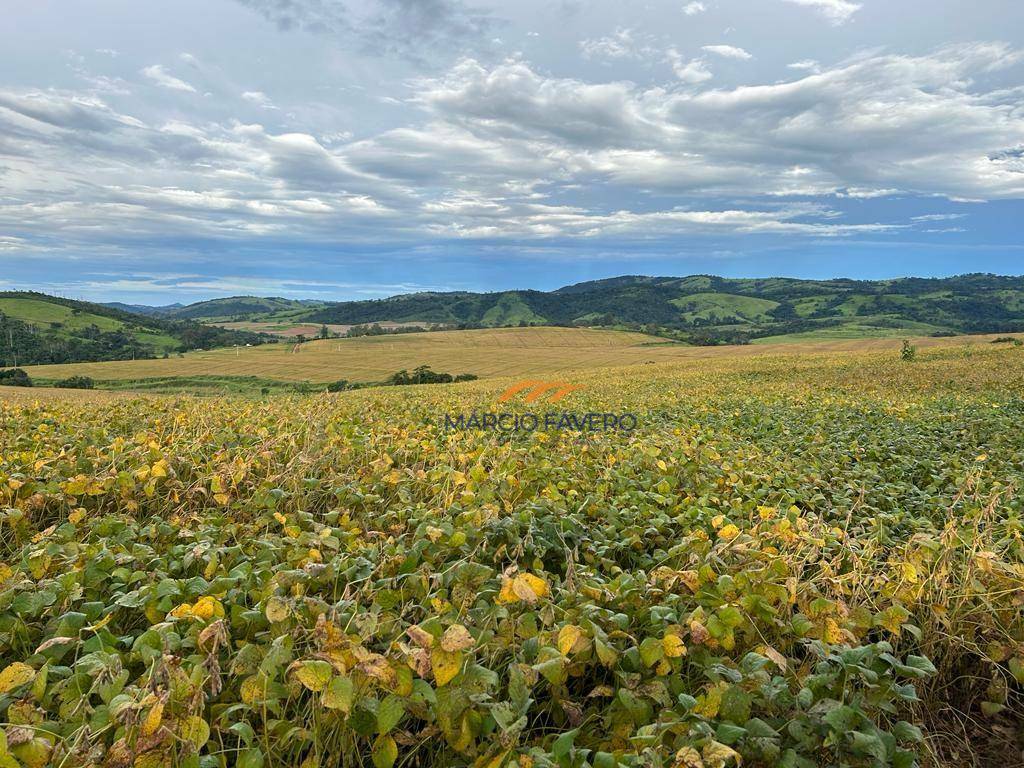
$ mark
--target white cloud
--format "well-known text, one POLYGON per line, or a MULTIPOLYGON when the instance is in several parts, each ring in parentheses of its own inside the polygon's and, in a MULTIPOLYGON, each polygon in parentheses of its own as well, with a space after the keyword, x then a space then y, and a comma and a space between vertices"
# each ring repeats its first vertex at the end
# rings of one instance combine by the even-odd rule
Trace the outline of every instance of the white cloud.
POLYGON ((912 221, 919 222, 927 222, 948 221, 955 220, 967 217, 967 214, 959 213, 947 213, 945 214, 929 214, 912 217, 912 221))
POLYGON ((892 188, 884 189, 880 189, 861 187, 852 187, 835 193, 837 197, 841 198, 858 199, 872 199, 895 196, 899 194, 900 190, 892 188))
POLYGON ((668 59, 677 78, 681 81, 688 84, 698 84, 714 78, 712 72, 708 69, 705 61, 701 58, 685 59, 680 52, 671 47, 667 52, 668 59))
POLYGON ((314 128, 278 111, 267 113, 268 125, 240 123, 229 108, 263 101, 258 90, 226 98, 219 118, 168 110, 158 115, 139 109, 146 122, 88 92, 0 90, 0 138, 4 154, 0 231, 30 243, 43 235, 76 245, 94 238, 190 235, 223 239, 277 238, 307 242, 416 242, 428 238, 668 238, 683 234, 750 233, 834 237, 921 228, 921 220, 850 223, 828 204, 788 202, 792 196, 830 201, 916 195, 980 200, 1024 197, 1024 114, 1020 110, 1020 90, 992 84, 992 74, 1022 58, 1020 51, 997 43, 951 46, 916 56, 874 53, 780 83, 711 88, 706 62, 672 51, 679 82, 659 85, 553 76, 516 57, 492 64, 466 57, 439 75, 410 81, 404 102, 418 118, 401 126, 361 126, 358 140, 343 131, 314 128))
POLYGON ((253 104, 269 109, 276 109, 276 107, 267 95, 261 91, 246 91, 241 94, 241 98, 253 104))
POLYGON ((690 2, 683 6, 683 14, 690 16, 695 15, 706 11, 705 3, 694 0, 696 1, 690 2))
MULTIPOLYGON (((478 141, 501 142, 507 156, 514 145, 535 156, 538 176, 553 166, 580 180, 606 177, 625 187, 725 194, 818 194, 862 199, 900 194, 933 194, 964 198, 1010 197, 1024 193, 1024 174, 1015 172, 1016 147, 1024 146, 1024 121, 1011 93, 976 91, 975 76, 1016 62, 1022 54, 998 43, 952 46, 921 56, 874 55, 810 76, 775 84, 690 92, 620 83, 593 84, 543 76, 520 60, 489 67, 466 60, 441 79, 424 82, 419 101, 478 141)), ((688 60, 675 51, 673 61, 684 82, 706 81, 710 75, 701 60, 688 60)), ((430 130, 420 136, 429 142, 430 130)))
POLYGON ((196 89, 191 84, 168 73, 162 65, 151 65, 140 71, 146 77, 162 87, 172 90, 195 93, 196 89))
POLYGON ((790 3, 812 8, 816 10, 833 24, 840 25, 850 20, 854 14, 862 8, 862 4, 853 2, 849 0, 784 0, 790 3))
POLYGON ((650 53, 651 49, 647 47, 638 45, 630 29, 618 29, 614 35, 593 39, 587 39, 580 42, 580 50, 586 58, 596 58, 601 57, 611 59, 635 58, 645 53, 650 53))
POLYGON ((787 64, 787 68, 800 71, 806 71, 815 74, 821 71, 821 67, 818 61, 811 59, 804 59, 787 64))
POLYGON ((719 45, 707 45, 702 47, 702 50, 722 57, 743 60, 749 60, 754 57, 747 51, 739 47, 721 44, 719 45))

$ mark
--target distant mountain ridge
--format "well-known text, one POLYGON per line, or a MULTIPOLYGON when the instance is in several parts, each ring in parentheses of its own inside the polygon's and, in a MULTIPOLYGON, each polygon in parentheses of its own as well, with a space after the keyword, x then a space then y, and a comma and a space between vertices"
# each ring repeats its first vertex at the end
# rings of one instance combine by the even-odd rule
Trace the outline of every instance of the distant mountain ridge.
POLYGON ((916 335, 1024 331, 1024 277, 968 274, 949 278, 906 278, 872 281, 847 279, 809 280, 790 278, 725 278, 712 275, 677 277, 629 275, 571 284, 553 291, 521 290, 480 293, 462 291, 412 293, 374 300, 335 302, 240 296, 160 309, 162 316, 210 322, 250 321, 356 325, 390 322, 434 324, 457 328, 529 325, 570 325, 639 328, 699 343, 741 343, 752 339, 799 334, 843 336, 916 335))
POLYGON ((420 293, 379 300, 329 304, 304 314, 304 321, 329 323, 428 322, 464 326, 492 326, 530 324, 579 325, 666 329, 679 332, 695 343, 740 342, 756 338, 797 334, 828 333, 853 336, 907 333, 917 335, 1024 330, 1024 278, 974 274, 948 278, 908 278, 878 281, 842 280, 804 280, 788 278, 738 279, 704 275, 681 277, 624 276, 575 284, 550 292, 525 290, 490 293, 420 293))

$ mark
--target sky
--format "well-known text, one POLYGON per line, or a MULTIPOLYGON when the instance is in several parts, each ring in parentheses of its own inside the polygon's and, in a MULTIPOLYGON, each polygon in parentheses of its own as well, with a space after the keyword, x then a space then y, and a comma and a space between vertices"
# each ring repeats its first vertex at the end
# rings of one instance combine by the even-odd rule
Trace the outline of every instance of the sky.
POLYGON ((125 0, 35 0, 7 5, 0 31, 0 290, 31 289, 75 298, 160 304, 243 294, 346 300, 425 290, 551 289, 574 282, 624 274, 887 278, 985 272, 1024 274, 1024 4, 1016 0, 592 0, 177 0, 172 4, 125 0))

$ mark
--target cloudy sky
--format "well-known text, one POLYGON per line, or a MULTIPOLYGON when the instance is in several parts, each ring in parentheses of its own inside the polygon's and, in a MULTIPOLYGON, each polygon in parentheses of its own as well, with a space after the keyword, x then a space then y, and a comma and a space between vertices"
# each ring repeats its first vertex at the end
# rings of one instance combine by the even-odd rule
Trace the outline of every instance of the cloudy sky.
POLYGON ((1024 274, 1024 4, 1016 0, 516 0, 179 0, 167 4, 128 0, 34 0, 8 4, 0 34, 0 288, 30 288, 82 298, 164 303, 245 293, 313 298, 368 298, 415 290, 541 288, 624 273, 883 277, 985 271, 1024 274))

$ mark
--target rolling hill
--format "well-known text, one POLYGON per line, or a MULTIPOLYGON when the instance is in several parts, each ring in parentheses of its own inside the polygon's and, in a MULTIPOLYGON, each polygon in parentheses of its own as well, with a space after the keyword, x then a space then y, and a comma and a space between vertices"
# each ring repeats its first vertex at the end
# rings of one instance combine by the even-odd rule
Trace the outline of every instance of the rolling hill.
POLYGON ((323 306, 324 302, 317 301, 295 300, 278 297, 265 297, 238 296, 211 300, 188 305, 169 308, 162 312, 163 316, 176 319, 237 321, 255 319, 265 321, 290 319, 297 314, 307 313, 316 308, 323 306))
POLYGON ((237 344, 261 344, 266 338, 254 333, 223 329, 186 320, 170 320, 133 313, 106 306, 29 292, 0 292, 0 363, 2 367, 37 364, 151 358, 189 350, 237 344))
POLYGON ((742 343, 759 339, 885 337, 1024 331, 1024 277, 973 274, 947 278, 908 278, 880 281, 723 278, 709 275, 682 277, 625 276, 574 284, 554 291, 520 290, 489 293, 456 292, 407 294, 379 300, 344 302, 302 302, 279 298, 237 297, 209 301, 169 310, 168 316, 217 323, 237 321, 343 326, 379 323, 418 323, 464 329, 532 325, 593 326, 654 332, 697 344, 742 343))

